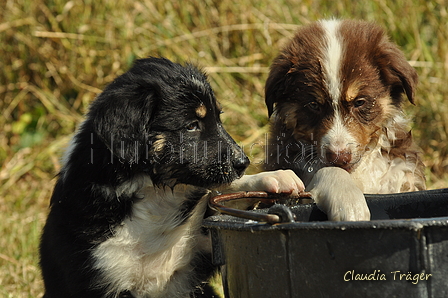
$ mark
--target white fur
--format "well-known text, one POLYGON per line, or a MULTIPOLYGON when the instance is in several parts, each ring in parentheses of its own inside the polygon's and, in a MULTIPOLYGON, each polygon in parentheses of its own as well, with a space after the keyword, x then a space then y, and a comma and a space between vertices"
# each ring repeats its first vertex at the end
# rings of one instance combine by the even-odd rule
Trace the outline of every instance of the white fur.
MULTIPOLYGON (((95 260, 95 267, 102 272, 100 279, 96 281, 96 285, 105 285, 108 289, 109 294, 114 297, 124 290, 128 290, 136 297, 189 297, 190 287, 190 277, 192 269, 190 264, 195 252, 199 250, 206 250, 210 248, 209 239, 200 233, 200 227, 207 202, 207 195, 203 197, 189 219, 181 225, 177 216, 187 193, 193 190, 194 186, 178 185, 173 189, 169 188, 159 188, 152 185, 151 181, 147 177, 145 186, 136 194, 143 198, 133 205, 132 216, 124 220, 121 225, 113 231, 113 236, 95 248, 92 254, 95 260)), ((124 186, 127 190, 131 191, 133 186, 124 186)))
POLYGON ((266 191, 270 193, 287 193, 296 194, 303 191, 306 188, 300 178, 296 176, 292 170, 278 170, 276 171, 259 173, 255 175, 245 175, 239 179, 235 181, 229 186, 228 185, 223 192, 227 193, 241 190, 250 191, 266 191))
POLYGON ((322 61, 325 74, 325 82, 328 88, 328 90, 333 101, 333 105, 336 111, 338 108, 338 104, 340 97, 341 90, 340 69, 341 62, 342 58, 343 48, 338 36, 337 31, 340 24, 340 20, 326 20, 320 22, 325 32, 325 40, 326 42, 324 48, 324 60, 322 61))
POLYGON ((332 103, 334 114, 332 126, 328 132, 322 137, 321 144, 333 152, 347 151, 356 152, 356 141, 345 126, 339 109, 339 105, 341 94, 341 78, 340 73, 343 51, 343 45, 338 34, 338 29, 340 24, 340 20, 325 20, 320 22, 325 32, 324 59, 322 60, 323 65, 325 82, 330 95, 332 99, 332 103))
POLYGON ((340 113, 335 113, 333 120, 333 124, 326 134, 321 138, 321 144, 326 148, 321 148, 323 149, 327 148, 333 152, 338 152, 345 151, 356 152, 358 149, 358 145, 356 140, 348 130, 344 124, 341 117, 340 113))
POLYGON ((317 171, 308 187, 318 207, 327 214, 329 220, 338 221, 351 221, 366 220, 370 219, 370 213, 362 191, 357 186, 354 182, 349 173, 342 169, 337 167, 325 167, 317 171))
MULTIPOLYGON (((112 231, 113 236, 96 247, 92 252, 95 262, 95 268, 100 270, 103 274, 95 282, 95 286, 106 286, 109 297, 116 297, 122 291, 129 290, 135 298, 182 297, 189 297, 190 290, 191 261, 197 251, 210 252, 211 248, 210 239, 200 233, 200 228, 210 193, 206 194, 200 201, 187 221, 180 225, 181 219, 177 217, 187 194, 195 190, 195 186, 185 185, 177 185, 172 189, 168 187, 160 188, 153 185, 150 178, 145 175, 141 175, 115 189, 103 187, 96 191, 102 191, 104 195, 118 194, 133 194, 141 199, 133 205, 131 217, 124 220, 121 225, 112 231)), ((229 185, 225 191, 241 191, 262 190, 280 193, 293 193, 304 189, 302 181, 290 170, 281 170, 242 177, 229 185)))
POLYGON ((382 154, 381 150, 387 150, 392 147, 391 142, 397 138, 395 136, 396 132, 394 127, 408 127, 408 121, 401 112, 399 113, 385 126, 388 127, 386 134, 382 134, 377 145, 373 150, 366 152, 352 174, 352 177, 364 193, 384 194, 391 193, 397 193, 402 191, 402 186, 407 184, 411 187, 410 191, 416 191, 417 189, 412 188, 415 179, 413 174, 416 168, 416 164, 405 160, 401 158, 389 159, 382 154))

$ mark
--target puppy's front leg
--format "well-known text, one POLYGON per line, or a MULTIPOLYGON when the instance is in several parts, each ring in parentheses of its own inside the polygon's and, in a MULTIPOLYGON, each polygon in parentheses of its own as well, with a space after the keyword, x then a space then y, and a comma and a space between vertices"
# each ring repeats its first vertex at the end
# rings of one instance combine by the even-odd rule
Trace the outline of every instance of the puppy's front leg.
POLYGON ((363 193, 354 182, 349 173, 342 169, 337 167, 326 167, 319 170, 314 176, 307 189, 312 195, 318 207, 327 214, 329 220, 336 221, 353 221, 370 220, 370 213, 363 193))

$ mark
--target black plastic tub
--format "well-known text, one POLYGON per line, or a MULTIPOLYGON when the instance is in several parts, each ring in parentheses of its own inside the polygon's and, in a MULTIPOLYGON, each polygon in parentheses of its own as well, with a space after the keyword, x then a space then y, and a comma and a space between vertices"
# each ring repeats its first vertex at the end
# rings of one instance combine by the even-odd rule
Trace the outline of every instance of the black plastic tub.
MULTIPOLYGON (((448 297, 448 189, 386 195, 365 195, 371 212, 372 220, 361 222, 326 222, 326 216, 313 204, 298 205, 290 208, 296 217, 296 223, 267 224, 226 215, 219 215, 208 218, 204 221, 204 226, 210 229, 213 243, 213 259, 216 265, 222 265, 224 291, 227 298, 337 297, 438 297, 448 297)), ((266 209, 252 212, 266 212, 266 209)))

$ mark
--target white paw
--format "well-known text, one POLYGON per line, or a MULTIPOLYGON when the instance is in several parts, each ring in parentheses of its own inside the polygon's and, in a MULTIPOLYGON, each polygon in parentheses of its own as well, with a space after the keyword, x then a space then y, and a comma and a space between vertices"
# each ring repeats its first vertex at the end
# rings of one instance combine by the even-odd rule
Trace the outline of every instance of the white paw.
POLYGON ((285 193, 294 195, 297 194, 305 189, 304 185, 301 179, 291 170, 278 170, 276 171, 272 171, 264 172, 253 175, 245 175, 241 178, 233 182, 230 186, 228 190, 237 191, 265 191, 271 193, 285 193))
POLYGON ((329 220, 336 221, 357 221, 370 220, 370 213, 363 193, 353 181, 349 173, 342 169, 337 167, 326 167, 319 170, 315 175, 310 183, 307 187, 307 191, 311 193, 318 207, 327 214, 329 220))

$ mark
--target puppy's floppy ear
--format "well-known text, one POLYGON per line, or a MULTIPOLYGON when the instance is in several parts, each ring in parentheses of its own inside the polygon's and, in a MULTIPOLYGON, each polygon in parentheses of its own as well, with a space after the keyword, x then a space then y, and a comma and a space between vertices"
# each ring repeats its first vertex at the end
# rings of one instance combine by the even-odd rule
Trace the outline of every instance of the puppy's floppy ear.
POLYGON ((380 70, 382 76, 385 83, 391 86, 391 96, 395 104, 400 104, 403 92, 405 93, 409 101, 414 105, 414 97, 416 88, 418 81, 418 75, 414 68, 409 64, 404 55, 395 44, 387 40, 383 44, 378 47, 383 50, 378 60, 379 64, 383 66, 380 70))
POLYGON ((93 122, 95 132, 105 145, 121 162, 131 164, 138 163, 141 158, 145 157, 147 144, 148 145, 151 121, 159 96, 159 88, 160 84, 155 77, 147 76, 145 77, 140 74, 134 72, 132 70, 119 77, 109 85, 105 89, 92 104, 90 112, 93 122))
POLYGON ((284 86, 286 77, 292 66, 291 62, 289 61, 281 55, 275 59, 271 67, 270 71, 265 87, 265 101, 268 111, 268 116, 270 117, 274 111, 275 104, 277 104, 277 102, 281 97, 284 91, 284 86))

